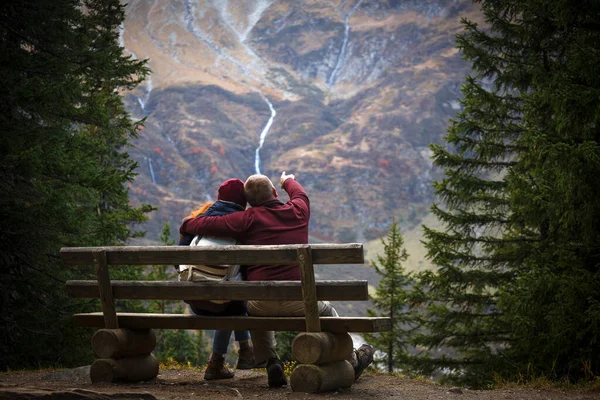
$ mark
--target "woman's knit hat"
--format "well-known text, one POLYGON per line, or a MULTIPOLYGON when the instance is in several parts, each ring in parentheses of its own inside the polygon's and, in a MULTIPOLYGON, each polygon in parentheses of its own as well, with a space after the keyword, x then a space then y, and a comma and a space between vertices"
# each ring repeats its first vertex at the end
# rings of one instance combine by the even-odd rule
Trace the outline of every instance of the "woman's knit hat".
POLYGON ((244 182, 236 178, 226 180, 226 181, 221 184, 218 190, 218 200, 233 202, 238 204, 245 208, 247 203, 246 199, 244 195, 244 182))

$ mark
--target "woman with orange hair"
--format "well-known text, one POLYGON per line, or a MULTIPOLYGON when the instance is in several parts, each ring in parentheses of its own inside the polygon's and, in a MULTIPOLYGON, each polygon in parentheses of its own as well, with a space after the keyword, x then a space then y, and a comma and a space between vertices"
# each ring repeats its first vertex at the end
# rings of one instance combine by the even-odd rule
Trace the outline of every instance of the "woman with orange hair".
MULTIPOLYGON (((245 198, 243 189, 244 183, 238 179, 229 179, 219 186, 217 202, 207 202, 194 209, 185 220, 205 216, 227 215, 233 212, 244 211, 247 203, 245 198)), ((206 380, 233 378, 235 372, 224 366, 224 356, 227 350, 232 330, 216 330, 213 342, 212 353, 204 376, 206 380)), ((179 269, 179 280, 195 281, 202 280, 240 280, 239 266, 231 266, 181 265, 179 269)), ((186 301, 194 313, 198 315, 217 316, 232 316, 247 315, 247 302, 243 301, 186 301)), ((249 341, 250 335, 248 331, 235 331, 234 336, 240 347, 237 369, 249 369, 255 367, 254 351, 249 341)), ((196 246, 226 244, 235 244, 235 240, 221 239, 190 235, 180 234, 180 245, 191 245, 196 246)))

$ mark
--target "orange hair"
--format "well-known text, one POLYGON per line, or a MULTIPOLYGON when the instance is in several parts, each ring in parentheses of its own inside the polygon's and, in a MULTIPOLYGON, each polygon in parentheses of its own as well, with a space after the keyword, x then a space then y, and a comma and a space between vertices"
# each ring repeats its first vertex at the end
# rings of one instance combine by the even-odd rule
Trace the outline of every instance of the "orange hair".
MULTIPOLYGON (((183 219, 184 222, 189 219, 194 218, 197 216, 206 212, 206 210, 214 204, 214 202, 205 202, 205 203, 199 206, 198 206, 191 211, 190 214, 183 219)), ((179 238, 180 243, 183 237, 183 234, 180 233, 179 238)))
POLYGON ((198 206, 191 211, 187 218, 194 218, 201 214, 205 213, 205 212, 215 203, 210 201, 198 206))

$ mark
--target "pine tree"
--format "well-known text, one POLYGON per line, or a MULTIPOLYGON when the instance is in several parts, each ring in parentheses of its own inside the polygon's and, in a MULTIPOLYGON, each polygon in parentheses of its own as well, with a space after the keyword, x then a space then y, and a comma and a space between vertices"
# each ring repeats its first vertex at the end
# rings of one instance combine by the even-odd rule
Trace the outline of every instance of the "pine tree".
POLYGON ((475 386, 484 386, 490 382, 493 371, 503 368, 503 359, 495 355, 511 340, 510 329, 498 307, 498 289, 512 282, 516 270, 522 261, 519 249, 524 239, 513 233, 506 176, 518 160, 519 139, 523 132, 520 119, 523 103, 518 90, 522 77, 513 77, 502 68, 502 55, 507 41, 511 39, 510 29, 504 24, 503 17, 490 11, 485 2, 483 8, 487 21, 497 34, 490 36, 474 23, 464 20, 465 32, 457 36, 457 46, 472 63, 474 76, 468 76, 462 88, 463 97, 461 101, 463 109, 451 123, 446 138, 447 146, 431 145, 435 165, 444 170, 445 179, 434 183, 435 193, 444 204, 434 204, 431 210, 445 227, 441 232, 424 226, 424 241, 428 251, 428 258, 437 269, 421 273, 416 277, 418 282, 413 300, 421 305, 423 330, 416 343, 428 349, 414 367, 423 374, 438 374, 445 369, 448 378, 457 379, 475 386))
POLYGON ((555 379, 592 379, 600 374, 600 182, 597 178, 600 171, 600 78, 596 70, 600 59, 600 4, 595 1, 567 2, 537 0, 520 4, 516 11, 521 18, 511 20, 522 38, 519 55, 524 65, 522 73, 532 77, 527 92, 523 92, 524 103, 522 121, 528 132, 518 141, 526 150, 519 153, 520 164, 511 171, 509 187, 514 223, 523 227, 523 235, 531 239, 529 245, 521 250, 527 256, 514 284, 501 291, 501 306, 507 316, 514 334, 513 341, 505 356, 512 361, 517 369, 529 377, 545 376, 555 379))
POLYGON ((433 205, 432 210, 445 225, 445 231, 425 230, 428 255, 438 269, 419 276, 421 300, 426 308, 423 319, 427 328, 419 342, 431 349, 442 347, 443 352, 423 361, 422 371, 428 372, 445 367, 454 368, 455 376, 479 386, 489 383, 493 373, 509 377, 519 375, 579 378, 597 375, 600 361, 598 338, 600 332, 599 231, 598 174, 600 154, 598 143, 599 79, 595 71, 600 43, 598 30, 600 5, 593 1, 569 2, 539 0, 518 2, 480 1, 488 26, 485 30, 465 20, 466 33, 458 37, 458 46, 473 66, 474 78, 468 78, 463 90, 464 111, 451 124, 446 138, 450 147, 433 146, 435 163, 445 171, 446 178, 434 186, 444 206, 433 205), (493 86, 484 88, 483 79, 493 80, 493 86))
POLYGON ((388 332, 382 332, 377 335, 371 334, 363 335, 366 341, 385 354, 385 362, 388 372, 392 372, 396 369, 403 368, 407 366, 410 333, 413 328, 413 319, 408 307, 409 290, 412 283, 411 275, 406 273, 402 263, 406 261, 408 254, 403 247, 404 241, 397 222, 393 221, 388 230, 387 240, 382 238, 381 241, 384 247, 384 253, 377 256, 377 261, 372 262, 373 267, 381 279, 374 295, 369 297, 376 309, 367 309, 369 316, 374 317, 387 317, 391 319, 392 329, 388 332))
POLYGON ((277 344, 277 351, 280 358, 283 362, 289 361, 293 361, 294 359, 292 352, 292 343, 295 338, 300 332, 275 331, 275 337, 277 344))
POLYGON ((137 133, 137 126, 124 109, 119 92, 136 86, 148 72, 145 61, 131 60, 118 45, 118 28, 124 18, 124 9, 118 0, 93 1, 51 0, 9 2, 0 4, 0 73, 2 77, 0 95, 0 129, 3 133, 3 143, 0 149, 0 275, 0 311, 3 321, 0 325, 0 369, 47 365, 69 365, 90 361, 89 334, 73 328, 70 317, 74 311, 90 311, 96 308, 92 303, 73 302, 65 297, 64 280, 84 277, 83 270, 60 267, 58 253, 62 246, 119 245, 142 232, 131 231, 132 224, 143 222, 149 206, 134 207, 129 204, 127 186, 135 176, 136 164, 125 151, 137 133))

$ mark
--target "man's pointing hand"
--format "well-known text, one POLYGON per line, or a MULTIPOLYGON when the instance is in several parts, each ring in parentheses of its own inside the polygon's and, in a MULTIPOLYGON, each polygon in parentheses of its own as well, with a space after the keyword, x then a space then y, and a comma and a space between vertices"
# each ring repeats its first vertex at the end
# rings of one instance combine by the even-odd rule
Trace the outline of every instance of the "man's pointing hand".
POLYGON ((287 174, 287 176, 285 171, 283 171, 281 175, 280 181, 280 185, 282 189, 285 181, 290 178, 295 180, 295 176, 292 174, 287 174))

